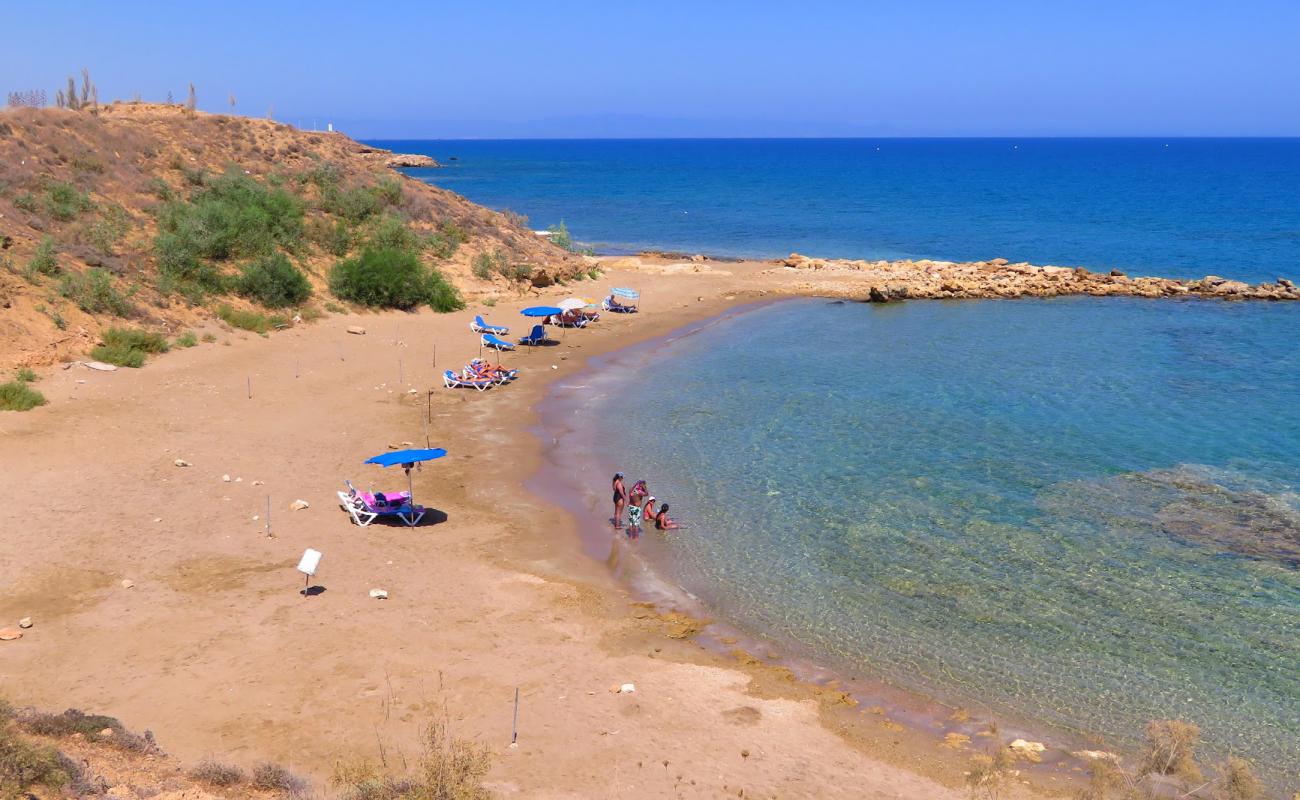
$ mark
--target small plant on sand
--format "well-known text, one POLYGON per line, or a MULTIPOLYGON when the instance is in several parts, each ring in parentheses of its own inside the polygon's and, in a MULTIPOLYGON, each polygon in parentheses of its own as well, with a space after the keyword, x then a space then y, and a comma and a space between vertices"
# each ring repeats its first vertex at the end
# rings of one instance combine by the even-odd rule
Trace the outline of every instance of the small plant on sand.
POLYGON ((548 226, 547 230, 550 235, 548 238, 550 242, 566 250, 572 249, 572 241, 570 233, 565 223, 562 219, 557 225, 548 226))
POLYGON ((481 784, 491 767, 492 758, 490 749, 473 741, 452 736, 445 719, 430 724, 424 731, 422 755, 413 775, 407 776, 392 775, 384 766, 361 761, 336 766, 332 782, 340 788, 345 800, 486 800, 493 795, 481 784))
POLYGON ((200 763, 190 770, 189 774, 192 779, 211 786, 220 787, 231 787, 241 783, 246 779, 243 771, 236 766, 209 760, 200 763))
POLYGON ((30 383, 39 380, 37 375, 31 368, 23 367, 17 370, 15 374, 15 380, 22 383, 30 383))
POLYGON ((270 308, 283 308, 299 304, 312 294, 310 283, 300 270, 292 264, 284 254, 278 252, 258 259, 245 265, 240 276, 233 282, 238 293, 270 308))
POLYGON ((37 796, 28 793, 31 788, 40 787, 61 794, 61 790, 80 776, 80 770, 75 763, 54 748, 30 743, 19 736, 12 722, 4 720, 0 722, 0 797, 15 798, 37 796))
POLYGON ((217 310, 218 317, 233 327, 264 335, 274 328, 288 324, 288 318, 282 315, 266 315, 255 311, 231 308, 233 307, 223 304, 217 310))
POLYGON ((217 341, 217 337, 213 333, 207 332, 201 337, 201 341, 205 343, 213 343, 217 341))
POLYGON ((1250 763, 1240 758, 1230 757, 1217 769, 1220 783, 1218 797, 1222 800, 1261 800, 1265 796, 1263 784, 1256 776, 1250 763))
POLYGON ((198 344, 198 340, 193 331, 187 331, 175 339, 175 345, 182 348, 188 348, 196 346, 198 344))
POLYGON ((29 280, 34 281, 37 275, 53 276, 58 274, 62 271, 57 258, 57 250, 52 237, 46 236, 41 240, 28 263, 26 274, 29 280))
POLYGON ((491 280, 494 272, 495 262, 491 254, 487 253, 480 253, 475 258, 472 265, 472 272, 475 277, 481 280, 491 280))
POLYGON ((134 308, 127 296, 115 289, 113 275, 102 269, 92 267, 82 274, 73 273, 65 274, 60 282, 58 290, 61 296, 69 299, 86 313, 106 313, 121 317, 131 316, 134 308))
POLYGON ((1146 729, 1147 744, 1139 768, 1140 773, 1175 777, 1188 784, 1197 783, 1202 780, 1202 773, 1195 760, 1195 749, 1200 737, 1199 727, 1194 724, 1178 720, 1158 720, 1148 723, 1146 729))
POLYGON ((257 790, 287 793, 301 793, 307 788, 307 781, 295 775, 281 765, 269 762, 263 762, 254 766, 250 776, 250 786, 257 790))
POLYGON ((439 225, 437 231, 429 237, 428 244, 430 251, 435 258, 446 260, 453 256, 461 244, 465 243, 469 238, 468 233, 453 220, 448 218, 443 220, 439 225))
POLYGON ((91 356, 97 360, 112 364, 133 368, 139 368, 144 364, 149 354, 162 353, 168 350, 169 346, 164 336, 159 333, 127 328, 109 328, 102 333, 102 343, 91 351, 91 356))
POLYGON ((485 306, 490 308, 494 307, 498 303, 497 298, 493 297, 487 297, 482 301, 485 306))
POLYGON ((77 709, 69 709, 61 714, 39 713, 29 713, 19 717, 19 726, 28 733, 53 738, 60 738, 78 735, 84 740, 94 743, 106 743, 123 750, 142 753, 159 752, 151 731, 147 731, 141 736, 130 732, 115 718, 103 715, 87 714, 77 709))
POLYGON ((63 182, 51 182, 45 188, 43 196, 43 205, 46 212, 55 219, 61 221, 70 221, 93 206, 88 195, 69 183, 63 182))
POLYGON ((1006 786, 1012 781, 1015 756, 1003 740, 997 723, 991 725, 989 731, 989 748, 986 753, 973 756, 968 762, 965 781, 972 800, 998 800, 1006 786))
POLYGON ((43 395, 29 386, 27 381, 19 379, 0 384, 0 410, 25 411, 44 405, 47 401, 43 395))

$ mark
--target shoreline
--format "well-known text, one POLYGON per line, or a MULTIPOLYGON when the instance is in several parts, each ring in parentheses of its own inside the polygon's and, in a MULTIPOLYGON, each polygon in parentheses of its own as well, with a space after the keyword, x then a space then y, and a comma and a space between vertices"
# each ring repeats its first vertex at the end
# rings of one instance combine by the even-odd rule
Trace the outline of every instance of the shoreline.
MULTIPOLYGON (((845 724, 828 710, 832 693, 793 681, 787 670, 737 663, 674 633, 674 622, 646 612, 580 549, 564 512, 521 491, 541 463, 541 444, 527 433, 548 385, 572 375, 590 356, 642 341, 767 293, 742 276, 665 277, 644 293, 648 308, 636 317, 607 319, 555 346, 505 357, 524 369, 523 381, 482 394, 434 388, 427 404, 420 391, 440 370, 477 354, 464 322, 476 311, 518 327, 517 307, 536 303, 538 293, 452 315, 337 315, 266 338, 216 328, 226 342, 173 353, 138 371, 52 370, 41 378, 50 406, 0 419, 0 467, 34 493, 57 492, 76 501, 32 510, 24 529, 43 531, 41 537, 0 536, 0 560, 13 565, 0 592, 0 617, 32 616, 37 625, 18 643, 5 643, 4 691, 15 704, 109 712, 133 729, 154 729, 164 749, 182 759, 278 760, 322 783, 342 753, 374 754, 377 737, 408 753, 417 747, 419 726, 435 708, 448 708, 458 733, 490 743, 497 755, 489 785, 501 792, 543 797, 608 794, 614 780, 620 792, 714 797, 720 792, 957 798, 958 760, 898 732, 880 727, 873 748, 843 735, 845 724), (399 478, 359 464, 373 452, 425 437, 451 454, 415 476, 416 494, 448 517, 416 529, 353 526, 333 499, 343 477, 380 488, 399 478), (292 567, 305 546, 325 552, 319 596, 303 599, 292 567), (514 687, 521 688, 520 748, 505 748, 501 736, 514 687), (263 531, 266 494, 273 495, 274 539, 263 531), (133 503, 115 503, 113 487, 131 487, 133 503), (383 603, 365 597, 377 585, 392 593, 383 603), (284 511, 293 497, 309 501, 307 511, 284 511), (620 682, 634 682, 636 694, 610 694, 620 682), (347 335, 359 323, 369 335, 347 335)), ((614 271, 605 278, 619 286, 640 277, 614 271)))
MULTIPOLYGON (((378 733, 414 748, 422 714, 446 706, 461 733, 492 743, 498 757, 490 781, 499 791, 546 797, 610 793, 612 779, 644 793, 715 797, 721 787, 799 795, 958 798, 965 760, 988 747, 989 738, 942 743, 930 726, 845 702, 853 686, 804 680, 780 660, 731 653, 690 615, 650 609, 584 550, 580 522, 556 498, 535 496, 531 482, 546 465, 545 398, 607 358, 749 305, 814 293, 765 263, 735 262, 722 269, 646 267, 626 272, 607 262, 609 285, 643 285, 643 313, 610 316, 554 346, 504 356, 524 379, 483 394, 432 387, 428 402, 416 388, 477 353, 464 323, 474 312, 518 328, 518 307, 585 291, 582 286, 550 287, 489 307, 477 302, 459 314, 338 315, 264 339, 226 330, 227 343, 172 353, 138 372, 53 371, 39 384, 53 394, 50 407, 0 418, 0 468, 21 476, 28 491, 77 497, 75 506, 34 509, 28 524, 41 538, 0 537, 0 558, 18 566, 0 592, 0 613, 38 620, 0 672, 12 701, 50 707, 81 706, 119 716, 133 729, 154 728, 164 748, 182 757, 280 758, 321 780, 343 752, 373 753, 378 733), (425 437, 451 454, 415 476, 417 495, 449 518, 417 529, 353 526, 332 500, 343 476, 379 488, 401 478, 360 466, 363 456, 425 437), (324 595, 305 601, 295 593, 293 563, 306 545, 325 551, 324 595), (514 751, 500 744, 514 686, 522 688, 521 747, 514 751), (262 533, 263 492, 275 495, 276 539, 262 533), (122 507, 104 487, 131 486, 139 501, 122 507), (312 502, 305 512, 282 511, 293 496, 312 502), (393 592, 380 604, 364 596, 375 585, 393 592), (609 693, 620 682, 635 682, 635 695, 609 693), (177 456, 197 464, 192 471, 171 466, 177 456), (652 775, 639 764, 674 763, 652 775), (357 323, 370 329, 365 337, 345 333, 357 323), (121 577, 136 583, 129 592, 114 588, 121 577), (266 479, 268 488, 249 491, 252 478, 266 479), (256 398, 243 397, 250 374, 256 398), (309 710, 318 728, 302 728, 309 710)), ((1042 766, 1020 761, 1040 792, 1063 793, 1083 774, 1051 757, 1042 766)))
MULTIPOLYGON (((779 641, 759 631, 746 630, 689 591, 665 578, 622 531, 613 531, 607 521, 608 499, 597 489, 619 465, 610 462, 608 445, 595 441, 588 430, 568 421, 583 414, 583 396, 589 380, 605 369, 637 370, 670 343, 701 333, 721 322, 797 298, 779 298, 737 303, 719 312, 693 319, 663 334, 589 356, 582 368, 567 379, 554 380, 536 409, 540 420, 534 429, 543 448, 543 466, 524 486, 568 513, 584 554, 607 569, 610 576, 634 598, 636 606, 650 609, 717 655, 748 668, 789 672, 790 679, 827 693, 845 725, 845 734, 869 745, 872 728, 878 724, 890 730, 902 730, 935 748, 951 747, 953 741, 975 741, 995 723, 1005 739, 1022 739, 1048 743, 1042 762, 1021 764, 1021 772, 1043 789, 1057 789, 1078 779, 1078 770, 1089 762, 1071 754, 1090 749, 1085 734, 1043 722, 1014 711, 993 712, 974 698, 944 698, 923 689, 899 685, 867 667, 856 669, 826 665, 815 653, 794 643, 779 641), (562 463, 581 464, 580 470, 561 474, 562 463)), ((659 535, 651 528, 645 528, 642 538, 659 535)))

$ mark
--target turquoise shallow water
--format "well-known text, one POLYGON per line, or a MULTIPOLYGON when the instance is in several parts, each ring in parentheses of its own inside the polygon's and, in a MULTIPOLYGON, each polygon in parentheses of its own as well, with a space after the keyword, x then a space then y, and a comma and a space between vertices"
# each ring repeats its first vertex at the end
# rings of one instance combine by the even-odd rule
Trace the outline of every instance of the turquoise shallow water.
POLYGON ((1078 299, 863 305, 796 299, 746 312, 593 375, 582 418, 596 420, 605 454, 667 501, 688 529, 668 537, 650 532, 635 544, 661 575, 689 590, 720 616, 846 674, 870 674, 947 700, 1124 742, 1152 718, 1180 717, 1200 723, 1212 751, 1247 753, 1284 780, 1300 754, 1300 306, 1078 299))

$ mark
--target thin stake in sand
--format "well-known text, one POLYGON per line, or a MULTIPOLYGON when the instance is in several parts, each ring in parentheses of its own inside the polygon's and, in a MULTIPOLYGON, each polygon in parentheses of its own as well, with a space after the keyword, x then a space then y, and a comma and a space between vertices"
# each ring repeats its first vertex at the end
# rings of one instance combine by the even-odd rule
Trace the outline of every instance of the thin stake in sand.
POLYGON ((247 388, 247 395, 248 399, 252 400, 251 380, 251 376, 246 376, 247 388))
POLYGON ((267 538, 274 538, 271 529, 271 496, 267 494, 266 501, 266 510, 265 529, 267 538))
POLYGON ((512 725, 512 739, 511 744, 514 745, 517 743, 517 728, 520 692, 518 687, 516 687, 514 701, 514 711, 512 725))

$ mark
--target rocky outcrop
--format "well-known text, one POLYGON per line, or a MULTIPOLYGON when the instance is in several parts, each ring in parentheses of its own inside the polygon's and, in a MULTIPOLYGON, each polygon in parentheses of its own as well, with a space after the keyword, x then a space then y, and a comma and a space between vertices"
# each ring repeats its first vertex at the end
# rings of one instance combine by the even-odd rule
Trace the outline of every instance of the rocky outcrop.
POLYGON ((430 156, 415 154, 395 154, 387 158, 386 165, 392 168, 426 168, 441 167, 442 165, 430 156))
POLYGON ((924 260, 876 261, 812 258, 795 253, 780 262, 783 268, 818 272, 828 278, 839 277, 850 279, 838 283, 836 293, 876 302, 887 302, 908 299, 1053 297, 1066 295, 1129 296, 1153 298, 1192 296, 1226 299, 1300 300, 1300 289, 1287 279, 1253 285, 1216 276, 1187 281, 1155 277, 1130 277, 1116 268, 1107 274, 1092 272, 1086 269, 1011 263, 1005 259, 971 262, 955 262, 924 260))

